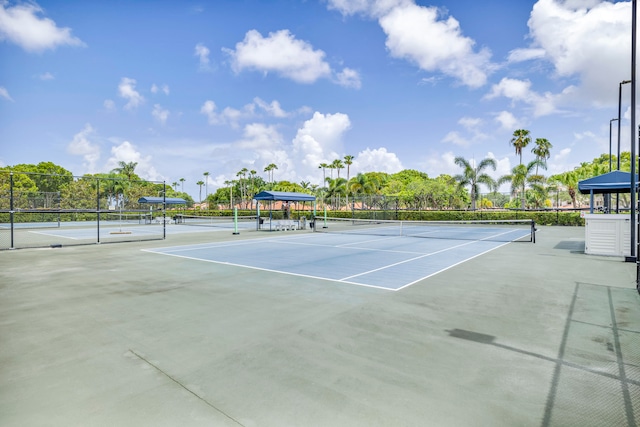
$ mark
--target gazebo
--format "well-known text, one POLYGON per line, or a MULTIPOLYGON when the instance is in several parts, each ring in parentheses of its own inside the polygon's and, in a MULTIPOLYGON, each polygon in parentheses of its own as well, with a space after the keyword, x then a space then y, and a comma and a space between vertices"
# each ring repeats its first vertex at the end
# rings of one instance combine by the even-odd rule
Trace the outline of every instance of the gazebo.
MULTIPOLYGON (((273 217, 272 203, 275 201, 280 201, 286 203, 297 202, 314 202, 314 210, 315 208, 315 196, 303 193, 292 192, 262 191, 254 196, 253 199, 257 201, 269 201, 269 225, 268 230, 272 231, 273 229, 278 230, 284 226, 286 230, 291 226, 293 227, 294 221, 288 218, 288 208, 284 209, 284 217, 282 221, 274 222, 273 217)), ((256 205, 256 214, 258 218, 258 230, 263 223, 263 222, 260 218, 260 206, 258 202, 256 205)), ((305 228, 306 224, 303 222, 301 225, 299 221, 295 226, 297 228, 305 228)))
MULTIPOLYGON (((636 230, 631 230, 630 215, 626 214, 593 214, 594 194, 631 193, 631 173, 621 171, 613 171, 608 173, 580 181, 577 189, 583 194, 590 194, 590 213, 581 215, 585 218, 585 253, 596 255, 624 256, 629 260, 635 260, 634 254, 635 248, 630 244, 632 233, 636 235, 636 230)), ((635 179, 635 187, 638 188, 638 175, 635 179)))
MULTIPOLYGON (((590 194, 590 213, 593 213, 594 199, 595 194, 629 193, 630 193, 631 183, 631 175, 629 172, 617 171, 613 171, 608 173, 580 181, 579 180, 578 187, 581 194, 590 194)), ((638 185, 638 177, 636 174, 636 188, 638 185)))

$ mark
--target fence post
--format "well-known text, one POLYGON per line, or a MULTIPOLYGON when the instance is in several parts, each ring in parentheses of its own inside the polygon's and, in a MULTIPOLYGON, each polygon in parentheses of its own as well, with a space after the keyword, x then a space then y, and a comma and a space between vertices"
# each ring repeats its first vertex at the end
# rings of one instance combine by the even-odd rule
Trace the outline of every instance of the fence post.
POLYGON ((11 170, 10 175, 10 249, 14 249, 14 205, 13 182, 13 173, 11 170))

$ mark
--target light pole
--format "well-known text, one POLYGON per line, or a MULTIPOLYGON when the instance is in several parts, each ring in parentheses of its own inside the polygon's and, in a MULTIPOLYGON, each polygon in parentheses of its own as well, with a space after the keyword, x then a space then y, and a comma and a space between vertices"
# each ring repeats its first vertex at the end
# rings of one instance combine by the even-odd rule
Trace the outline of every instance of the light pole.
MULTIPOLYGON (((610 119, 610 125, 609 146, 609 172, 612 172, 612 122, 615 121, 619 121, 619 119, 615 118, 614 119, 610 119)), ((607 211, 609 214, 611 211, 611 195, 610 193, 606 195, 605 200, 607 211)))
MULTIPOLYGON (((631 54, 631 137, 630 141, 631 145, 631 172, 630 177, 631 213, 630 218, 631 222, 630 231, 630 236, 631 244, 629 261, 636 262, 636 274, 640 273, 636 250, 636 239, 637 235, 636 224, 636 196, 637 192, 636 171, 636 78, 636 50, 637 46, 636 37, 636 28, 637 0, 632 0, 632 31, 631 54)), ((635 281, 638 283, 638 276, 635 281)))
MULTIPOLYGON (((619 88, 618 111, 618 115, 617 119, 618 123, 617 144, 617 170, 620 170, 620 157, 621 143, 620 139, 621 123, 621 107, 622 89, 622 85, 626 84, 631 83, 631 80, 625 80, 619 83, 619 88)), ((614 120, 616 119, 611 119, 614 120)))
MULTIPOLYGON (((619 83, 619 88, 618 111, 618 116, 617 120, 618 124, 617 123, 618 128, 617 137, 617 170, 620 171, 620 165, 621 143, 621 109, 622 89, 622 85, 626 84, 631 83, 631 80, 625 80, 619 83)), ((619 213, 619 193, 616 193, 616 214, 619 213)))

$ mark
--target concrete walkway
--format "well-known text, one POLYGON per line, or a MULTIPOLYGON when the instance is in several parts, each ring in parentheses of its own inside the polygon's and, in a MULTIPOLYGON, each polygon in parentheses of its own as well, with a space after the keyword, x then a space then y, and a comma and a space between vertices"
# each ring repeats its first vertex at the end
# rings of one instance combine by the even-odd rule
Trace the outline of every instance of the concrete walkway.
POLYGON ((584 426, 640 426, 640 297, 635 289, 635 266, 620 259, 584 255, 584 228, 541 227, 536 244, 514 243, 469 261, 398 292, 394 292, 151 254, 139 249, 212 241, 269 237, 260 233, 202 233, 171 237, 166 241, 7 251, 0 252, 0 426, 584 426))

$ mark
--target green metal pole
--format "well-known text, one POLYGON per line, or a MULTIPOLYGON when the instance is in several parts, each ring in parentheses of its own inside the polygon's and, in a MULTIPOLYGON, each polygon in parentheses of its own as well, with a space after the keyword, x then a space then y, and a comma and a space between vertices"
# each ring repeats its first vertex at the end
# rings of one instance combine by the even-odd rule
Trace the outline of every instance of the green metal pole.
POLYGON ((234 220, 233 218, 234 226, 234 231, 233 233, 234 235, 238 235, 239 234, 238 229, 237 208, 238 207, 234 207, 234 220))

